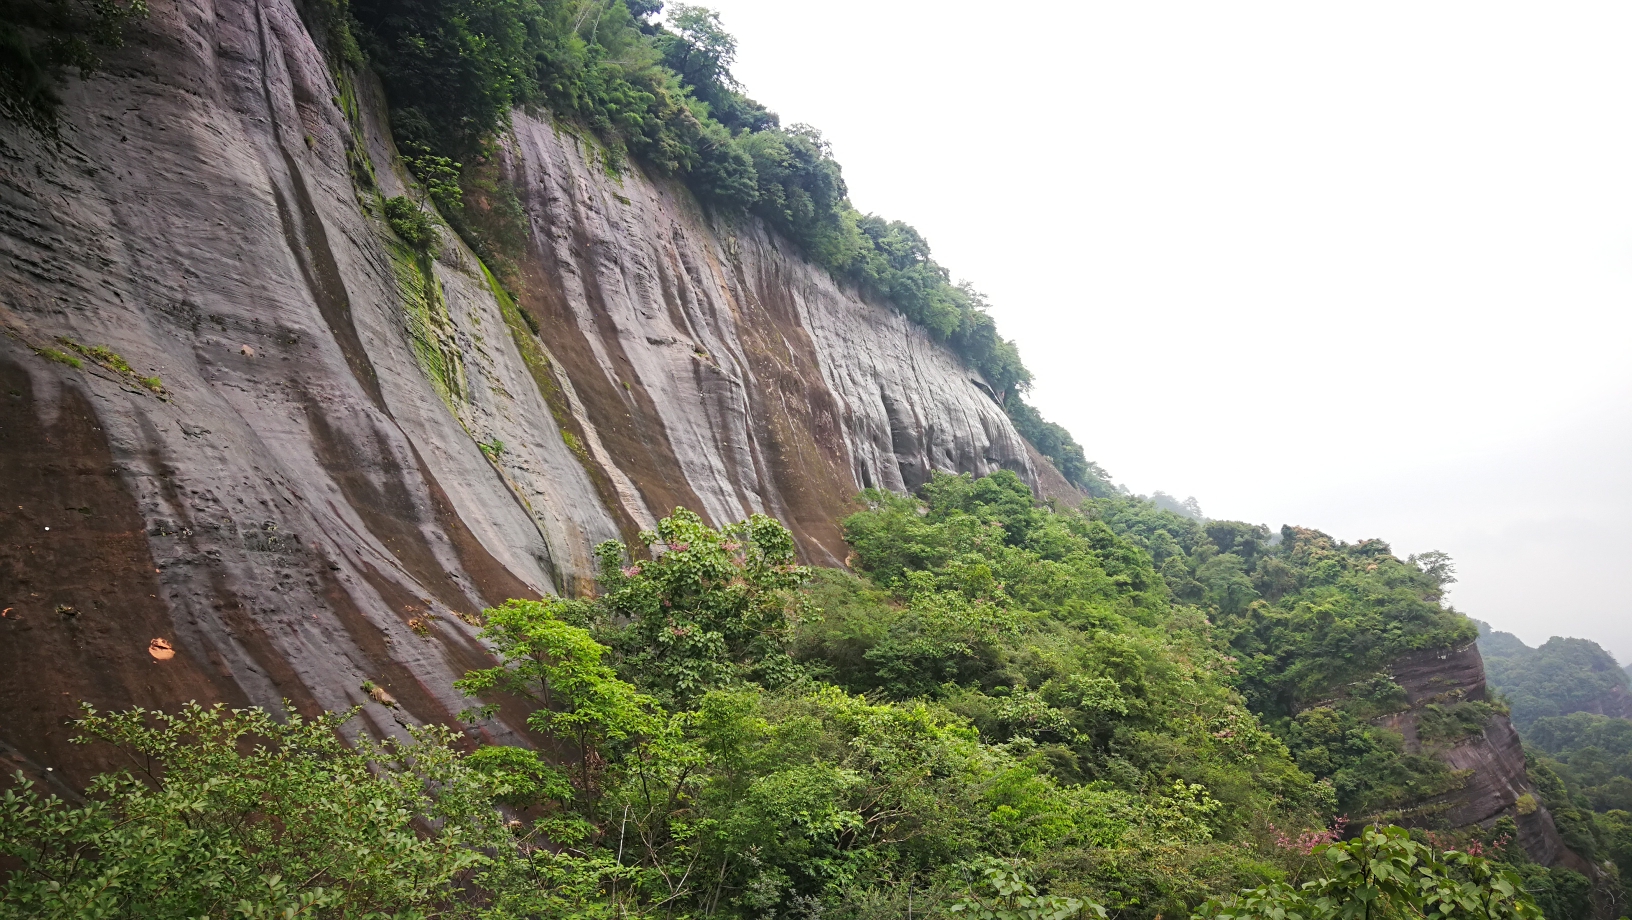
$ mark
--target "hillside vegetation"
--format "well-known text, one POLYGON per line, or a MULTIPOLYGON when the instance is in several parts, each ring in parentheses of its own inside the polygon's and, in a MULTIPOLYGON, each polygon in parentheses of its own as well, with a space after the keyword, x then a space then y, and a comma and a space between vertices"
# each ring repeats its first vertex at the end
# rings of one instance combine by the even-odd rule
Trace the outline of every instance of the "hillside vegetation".
POLYGON ((1539 719, 1586 711, 1603 712, 1606 706, 1616 715, 1632 712, 1632 681, 1611 655, 1591 639, 1553 637, 1534 650, 1509 633, 1493 631, 1481 623, 1480 646, 1490 684, 1498 688, 1511 706, 1514 724, 1523 732, 1539 719))
POLYGON ((1568 845, 1584 856, 1614 861, 1623 876, 1632 871, 1632 722, 1626 717, 1632 710, 1627 674, 1607 651, 1588 639, 1553 637, 1538 648, 1530 648, 1515 636, 1481 624, 1480 642, 1491 687, 1512 706, 1514 723, 1524 740, 1531 773, 1544 802, 1552 812, 1568 845))
POLYGON ((1305 531, 1274 545, 1260 527, 1185 519, 1124 497, 1091 502, 1080 514, 1041 506, 1013 473, 983 479, 938 475, 916 498, 869 491, 865 509, 844 521, 853 571, 800 568, 788 530, 763 516, 717 530, 681 509, 633 547, 604 544, 599 592, 587 600, 513 601, 487 612, 484 632, 500 662, 461 681, 478 724, 508 705, 559 746, 557 756, 492 745, 458 755, 440 730, 421 731, 410 744, 348 749, 333 742, 333 721, 276 723, 254 713, 92 714, 79 726, 91 740, 120 744, 161 769, 97 783, 88 810, 14 791, 4 799, 3 852, 22 863, 7 897, 55 917, 79 903, 158 904, 201 913, 230 893, 254 911, 343 915, 390 908, 414 915, 599 916, 1120 916, 1332 917, 1379 897, 1379 916, 1534 917, 1528 888, 1552 917, 1585 916, 1583 905, 1495 830, 1430 837, 1371 832, 1335 848, 1342 810, 1399 808, 1432 789, 1398 777, 1440 775, 1400 754, 1399 741, 1355 715, 1387 694, 1377 689, 1347 705, 1295 708, 1399 650, 1471 635, 1471 627, 1436 603, 1434 576, 1370 543, 1350 547, 1305 531), (1317 601, 1332 615, 1307 637, 1287 626, 1317 601), (1337 670, 1339 638, 1375 651, 1337 670), (1382 779, 1341 780, 1360 765, 1382 779), (1284 679, 1254 660, 1288 665, 1284 679))

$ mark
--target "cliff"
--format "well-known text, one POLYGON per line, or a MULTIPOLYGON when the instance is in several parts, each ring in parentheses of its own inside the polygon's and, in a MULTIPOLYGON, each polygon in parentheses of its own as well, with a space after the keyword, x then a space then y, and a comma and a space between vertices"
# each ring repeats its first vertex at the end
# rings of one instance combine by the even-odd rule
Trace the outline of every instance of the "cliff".
POLYGON ((506 597, 581 591, 593 575, 593 546, 630 535, 682 504, 720 523, 763 511, 790 523, 808 560, 832 565, 844 556, 836 525, 862 487, 911 488, 936 469, 982 474, 1004 467, 1041 486, 1035 461, 981 381, 918 328, 812 266, 755 223, 715 221, 680 187, 646 178, 635 165, 611 174, 591 143, 519 111, 501 162, 524 206, 527 235, 515 302, 447 230, 431 259, 398 243, 378 214, 380 198, 406 191, 376 94, 335 78, 288 0, 157 3, 100 75, 65 86, 66 144, 56 152, 7 125, 0 160, 0 390, 0 607, 0 755, 36 774, 80 784, 103 765, 66 741, 75 704, 173 706, 189 699, 330 709, 365 703, 365 721, 450 720, 465 705, 450 681, 485 658, 467 618, 506 597), (360 689, 372 679, 397 702, 387 707, 360 689))
MULTIPOLYGON (((286 698, 305 711, 363 705, 365 727, 452 719, 466 705, 451 681, 488 660, 472 625, 476 611, 510 597, 586 591, 598 542, 631 537, 680 504, 720 523, 763 511, 790 525, 808 562, 838 565, 846 554, 836 526, 861 488, 912 489, 936 469, 981 474, 1008 468, 1046 497, 1080 497, 1016 433, 986 384, 915 324, 830 277, 756 222, 713 216, 682 187, 609 162, 597 144, 542 116, 517 111, 490 167, 515 192, 522 232, 516 277, 500 281, 446 228, 428 256, 403 246, 380 215, 382 199, 408 194, 378 95, 362 77, 335 77, 288 0, 158 0, 102 74, 66 85, 67 143, 59 150, 0 125, 0 607, 0 760, 68 792, 110 765, 68 742, 76 705, 172 707, 191 699, 273 707, 286 698)), ((1471 779, 1442 810, 1459 824, 1516 812, 1524 790, 1522 754, 1504 717, 1443 756, 1471 779)), ((1477 651, 1462 649, 1401 676, 1416 705, 1454 684, 1483 698, 1477 651)), ((1531 851, 1549 862, 1567 857, 1544 811, 1521 816, 1531 851)))
POLYGON ((1425 753, 1437 757, 1458 774, 1459 788, 1450 793, 1419 803, 1399 817, 1402 823, 1458 827, 1492 824, 1503 816, 1513 818, 1518 828, 1518 841, 1534 860, 1548 866, 1560 865, 1595 878, 1600 874, 1594 865, 1567 848, 1548 809, 1540 803, 1526 772, 1526 761, 1520 738, 1507 715, 1499 711, 1488 716, 1480 730, 1447 741, 1424 739, 1421 729, 1426 707, 1485 701, 1489 698, 1483 661, 1477 642, 1453 648, 1425 650, 1399 659, 1392 668, 1393 681, 1404 689, 1409 708, 1381 719, 1379 723, 1401 733, 1409 753, 1425 753))

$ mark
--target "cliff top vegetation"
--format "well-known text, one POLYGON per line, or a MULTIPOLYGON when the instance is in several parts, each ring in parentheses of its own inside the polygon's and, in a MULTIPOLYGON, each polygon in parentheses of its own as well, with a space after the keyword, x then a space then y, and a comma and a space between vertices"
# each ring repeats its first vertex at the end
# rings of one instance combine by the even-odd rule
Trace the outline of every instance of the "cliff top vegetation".
POLYGON ((613 169, 631 158, 658 175, 678 177, 702 200, 723 215, 754 214, 834 275, 885 301, 946 345, 984 378, 1019 429, 1073 484, 1093 494, 1110 494, 1109 480, 1064 428, 1045 421, 1022 399, 1032 380, 1014 343, 1000 336, 983 296, 934 260, 927 240, 909 224, 859 212, 850 201, 841 168, 817 128, 782 124, 776 113, 749 97, 731 72, 737 45, 716 14, 702 7, 651 0, 313 0, 313 18, 333 48, 380 74, 393 108, 392 129, 409 165, 457 229, 474 174, 468 165, 481 158, 515 106, 541 108, 597 137, 613 169))

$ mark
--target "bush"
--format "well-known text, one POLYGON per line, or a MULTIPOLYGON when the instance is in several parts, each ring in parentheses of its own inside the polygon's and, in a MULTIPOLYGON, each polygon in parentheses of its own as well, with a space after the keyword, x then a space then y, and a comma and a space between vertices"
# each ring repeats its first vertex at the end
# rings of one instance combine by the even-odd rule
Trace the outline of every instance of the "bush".
POLYGON ((258 709, 236 710, 192 704, 175 715, 137 710, 102 715, 89 709, 78 723, 82 742, 114 743, 142 766, 141 773, 99 776, 82 805, 39 795, 27 781, 0 797, 0 854, 12 868, 0 895, 0 918, 243 916, 357 916, 373 912, 420 915, 459 904, 458 879, 489 861, 480 850, 504 839, 488 783, 449 746, 457 737, 443 728, 417 729, 412 741, 346 745, 335 733, 345 716, 278 720, 258 709))
POLYGON ((406 197, 399 196, 385 200, 384 208, 387 221, 397 236, 414 249, 423 252, 427 251, 438 241, 437 231, 429 216, 417 203, 406 197))

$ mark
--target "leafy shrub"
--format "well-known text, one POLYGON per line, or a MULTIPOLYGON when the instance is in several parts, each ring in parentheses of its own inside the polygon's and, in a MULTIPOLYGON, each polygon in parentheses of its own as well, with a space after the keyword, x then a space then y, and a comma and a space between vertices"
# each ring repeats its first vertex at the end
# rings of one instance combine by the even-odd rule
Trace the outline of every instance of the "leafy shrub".
POLYGON ((85 742, 113 743, 130 755, 141 773, 98 777, 82 805, 39 795, 27 781, 0 797, 0 851, 11 867, 0 901, 0 917, 255 916, 355 916, 372 912, 424 914, 459 903, 457 879, 487 862, 479 849, 503 838, 485 781, 448 746, 456 737, 444 729, 418 729, 412 741, 348 746, 335 733, 344 716, 276 720, 263 711, 192 705, 173 715, 136 710, 103 715, 88 709, 77 725, 85 742))
POLYGON ((1197 912, 1197 920, 1284 920, 1290 916, 1314 920, 1401 920, 1425 917, 1462 920, 1541 920, 1543 913, 1526 890, 1523 878, 1484 858, 1459 851, 1436 852, 1431 846, 1413 840, 1404 829, 1368 827, 1354 840, 1317 847, 1322 877, 1295 887, 1284 884, 1244 892, 1232 898, 1210 901, 1197 912))
POLYGON ((395 233, 411 247, 422 252, 428 250, 437 240, 437 232, 429 216, 417 203, 406 197, 398 196, 386 200, 384 204, 386 218, 395 233))

